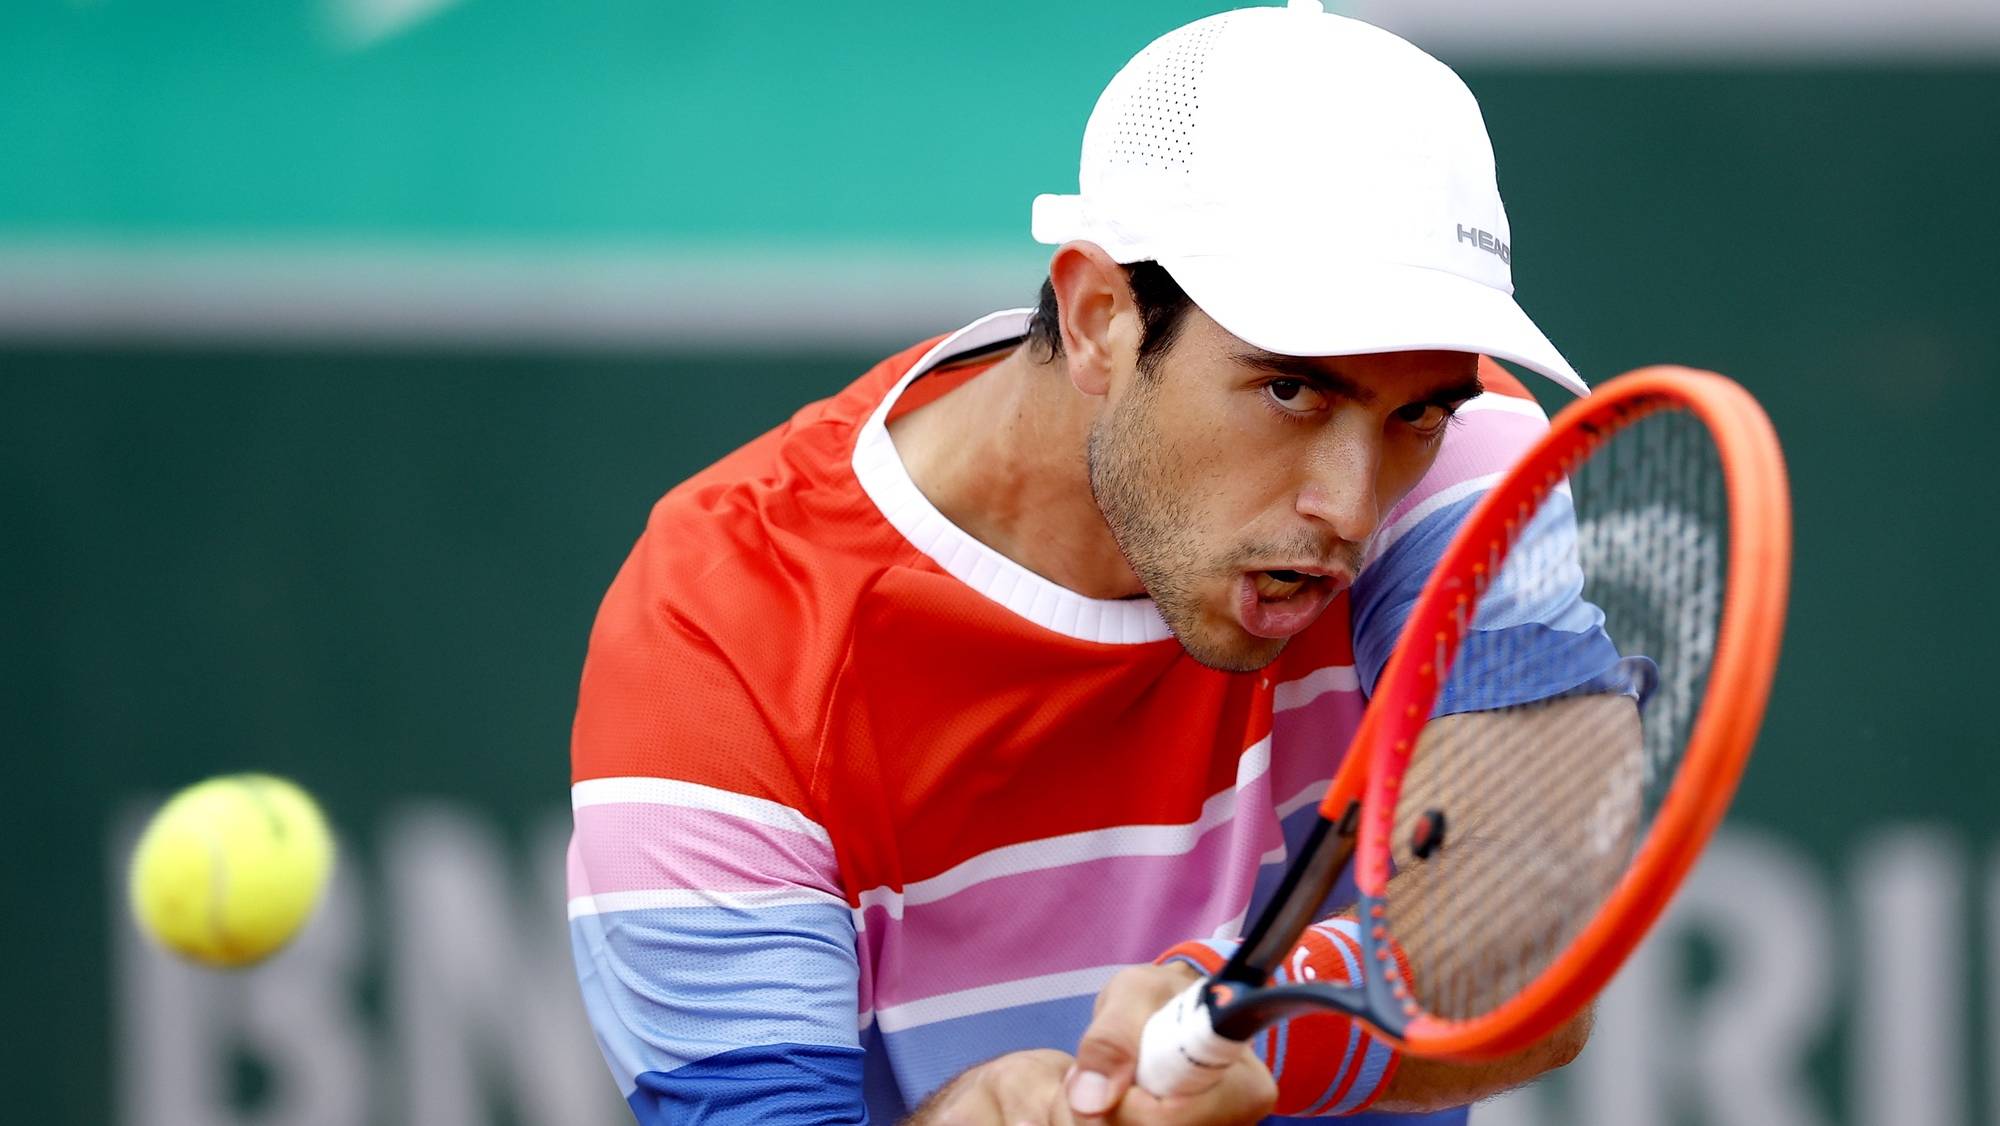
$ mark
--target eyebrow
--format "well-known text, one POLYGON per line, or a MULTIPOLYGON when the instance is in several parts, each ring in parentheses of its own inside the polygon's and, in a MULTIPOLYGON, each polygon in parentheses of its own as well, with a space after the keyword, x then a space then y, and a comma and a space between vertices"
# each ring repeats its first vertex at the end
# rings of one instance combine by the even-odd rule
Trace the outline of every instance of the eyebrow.
MULTIPOLYGON (((1378 398, 1377 390, 1365 384, 1319 366, 1312 358, 1291 356, 1257 350, 1237 353, 1234 358, 1244 364, 1308 383, 1322 390, 1357 403, 1370 404, 1378 398)), ((1486 391, 1476 372, 1464 379, 1439 387, 1420 397, 1417 401, 1447 403, 1471 399, 1486 391)))

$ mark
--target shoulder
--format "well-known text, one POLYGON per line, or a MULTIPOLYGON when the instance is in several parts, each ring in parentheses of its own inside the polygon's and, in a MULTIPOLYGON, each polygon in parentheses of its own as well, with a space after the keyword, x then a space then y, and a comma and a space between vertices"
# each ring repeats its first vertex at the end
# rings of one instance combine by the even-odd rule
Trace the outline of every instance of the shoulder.
POLYGON ((909 551, 859 487, 850 463, 857 431, 915 357, 909 352, 892 357, 832 397, 805 406, 789 420, 676 486, 661 499, 602 600, 590 635, 573 734, 573 770, 577 778, 623 776, 674 777, 793 799, 792 787, 772 784, 774 774, 794 774, 815 743, 828 687, 837 671, 856 604, 875 577, 909 551))
POLYGON ((1548 430, 1548 416, 1520 380, 1491 359, 1481 357, 1480 376, 1486 391, 1463 405, 1450 424, 1436 460, 1414 488, 1389 510, 1370 547, 1371 560, 1383 558, 1389 549, 1416 527, 1467 506, 1490 487, 1548 430))
POLYGON ((1550 419, 1522 382, 1493 360, 1481 358, 1480 375, 1486 391, 1463 405, 1451 423, 1434 463, 1409 493, 1389 509, 1371 542, 1363 569, 1352 591, 1354 647, 1363 683, 1369 685, 1401 629, 1403 618, 1453 535, 1474 506, 1547 431, 1550 419))

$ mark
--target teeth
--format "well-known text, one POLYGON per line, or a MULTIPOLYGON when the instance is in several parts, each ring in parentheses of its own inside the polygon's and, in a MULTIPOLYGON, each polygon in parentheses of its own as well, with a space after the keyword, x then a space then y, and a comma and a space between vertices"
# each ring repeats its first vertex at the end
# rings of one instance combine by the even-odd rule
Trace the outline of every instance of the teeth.
POLYGON ((1307 578, 1294 571, 1266 571, 1256 574, 1256 587, 1259 597, 1268 600, 1283 600, 1297 593, 1305 585, 1307 578), (1290 576, 1281 580, 1279 575, 1290 576))

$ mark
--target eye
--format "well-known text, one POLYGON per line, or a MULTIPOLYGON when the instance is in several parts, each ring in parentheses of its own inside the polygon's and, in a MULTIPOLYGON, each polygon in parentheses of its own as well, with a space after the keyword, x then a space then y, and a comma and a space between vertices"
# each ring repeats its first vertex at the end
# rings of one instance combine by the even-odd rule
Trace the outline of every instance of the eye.
POLYGON ((1419 432, 1428 435, 1441 431, 1454 414, 1454 408, 1446 404, 1434 402, 1421 402, 1404 405, 1395 412, 1398 418, 1419 432))
POLYGON ((1318 409, 1321 405, 1321 392, 1301 380, 1289 378, 1276 378, 1264 384, 1264 393, 1281 409, 1289 413, 1306 414, 1318 409))

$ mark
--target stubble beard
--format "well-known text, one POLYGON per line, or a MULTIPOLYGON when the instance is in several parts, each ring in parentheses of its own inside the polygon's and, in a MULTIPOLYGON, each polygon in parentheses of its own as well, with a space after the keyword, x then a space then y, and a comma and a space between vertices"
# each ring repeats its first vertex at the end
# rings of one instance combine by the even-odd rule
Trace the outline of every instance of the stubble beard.
POLYGON ((1197 580, 1218 570, 1207 566, 1188 529, 1195 527, 1193 506, 1167 482, 1176 480, 1174 451, 1151 424, 1158 376, 1142 375, 1118 407, 1091 427, 1086 449, 1089 484, 1099 509, 1119 549, 1149 595, 1166 625, 1192 658, 1203 665, 1225 672, 1250 672, 1267 666, 1278 651, 1252 652, 1207 635, 1197 580))

